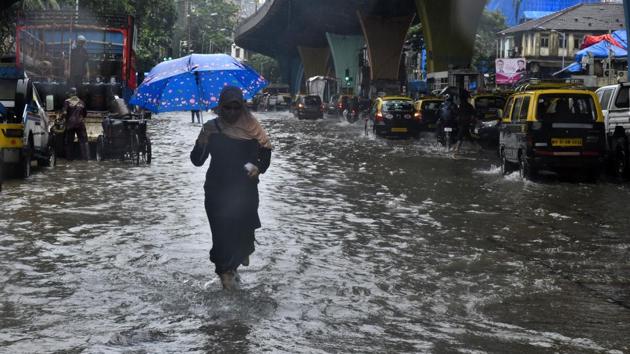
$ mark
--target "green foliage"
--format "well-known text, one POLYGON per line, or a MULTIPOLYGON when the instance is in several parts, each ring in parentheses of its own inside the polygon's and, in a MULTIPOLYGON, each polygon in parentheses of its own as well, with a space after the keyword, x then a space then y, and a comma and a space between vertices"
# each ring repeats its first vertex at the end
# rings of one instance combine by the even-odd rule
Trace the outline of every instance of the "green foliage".
POLYGON ((479 22, 472 63, 474 67, 479 69, 484 62, 490 68, 494 68, 494 60, 496 56, 496 37, 498 32, 506 28, 505 17, 499 12, 484 11, 479 22))
MULTIPOLYGON (((181 23, 184 25, 176 30, 174 43, 178 45, 180 40, 186 41, 188 45, 182 48, 182 56, 187 54, 187 52, 204 53, 220 53, 229 51, 232 41, 231 35, 236 24, 238 6, 230 2, 222 0, 190 0, 191 9, 188 17, 181 23)), ((174 49, 179 52, 179 47, 174 49)))
POLYGON ((270 57, 260 54, 253 54, 249 60, 248 63, 251 67, 264 76, 266 80, 270 83, 277 83, 281 82, 280 70, 278 62, 274 59, 270 57))

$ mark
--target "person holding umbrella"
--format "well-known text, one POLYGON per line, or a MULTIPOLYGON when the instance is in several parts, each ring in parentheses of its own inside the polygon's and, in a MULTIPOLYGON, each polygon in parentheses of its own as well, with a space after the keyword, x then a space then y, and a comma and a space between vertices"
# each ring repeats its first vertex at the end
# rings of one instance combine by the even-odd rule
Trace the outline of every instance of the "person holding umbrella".
POLYGON ((238 280, 237 268, 241 265, 248 266, 249 256, 254 252, 255 230, 261 227, 258 211, 259 200, 258 189, 259 176, 269 168, 272 147, 267 133, 247 108, 241 89, 233 86, 226 86, 220 93, 217 112, 218 118, 209 121, 204 124, 190 155, 191 162, 198 167, 202 166, 208 157, 212 157, 204 185, 205 197, 205 207, 211 230, 213 244, 210 253, 210 260, 215 266, 215 272, 219 275, 224 289, 232 290, 238 280))

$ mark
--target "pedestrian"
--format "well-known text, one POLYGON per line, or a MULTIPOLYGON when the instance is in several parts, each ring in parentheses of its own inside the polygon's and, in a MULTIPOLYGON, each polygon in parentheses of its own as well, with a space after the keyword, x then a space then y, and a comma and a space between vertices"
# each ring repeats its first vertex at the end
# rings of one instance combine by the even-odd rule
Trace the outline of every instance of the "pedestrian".
POLYGON ((195 121, 195 117, 197 118, 197 122, 200 123, 201 123, 200 110, 196 109, 192 109, 194 110, 191 110, 191 122, 194 123, 195 121))
POLYGON ((71 52, 70 61, 70 83, 75 87, 79 87, 85 80, 89 80, 89 55, 85 47, 86 39, 83 35, 79 35, 76 41, 76 45, 72 48, 71 52))
POLYGON ((258 211, 259 200, 258 189, 259 175, 265 172, 269 166, 271 155, 271 145, 267 133, 246 107, 242 91, 238 87, 227 86, 222 90, 217 111, 218 117, 207 122, 203 125, 190 156, 192 163, 196 166, 202 166, 208 157, 211 156, 210 166, 207 172, 204 186, 205 196, 205 207, 212 235, 212 248, 210 252, 210 260, 215 266, 215 272, 219 275, 224 289, 233 289, 238 281, 237 269, 241 264, 245 266, 249 265, 249 256, 254 252, 255 230, 261 227, 258 211))
POLYGON ((77 95, 77 88, 71 87, 68 94, 69 98, 65 100, 64 104, 63 113, 65 120, 65 143, 66 159, 72 159, 72 148, 76 134, 80 146, 81 159, 87 160, 89 155, 89 150, 87 138, 87 133, 85 123, 85 119, 87 115, 87 110, 85 104, 77 95))

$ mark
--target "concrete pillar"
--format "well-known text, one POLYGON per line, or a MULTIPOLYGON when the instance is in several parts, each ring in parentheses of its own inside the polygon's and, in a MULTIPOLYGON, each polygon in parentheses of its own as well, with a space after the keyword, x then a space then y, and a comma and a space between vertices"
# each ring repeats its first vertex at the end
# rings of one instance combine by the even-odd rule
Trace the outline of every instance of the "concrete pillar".
POLYGON ((357 88, 359 84, 359 74, 360 70, 359 63, 359 54, 365 44, 364 36, 349 36, 326 33, 326 35, 332 56, 335 73, 337 79, 345 88, 345 74, 347 69, 352 80, 351 87, 353 88, 355 93, 358 92, 357 88))
POLYGON ((399 70, 403 46, 405 38, 415 14, 401 17, 391 17, 369 16, 363 14, 359 11, 357 11, 365 39, 367 43, 371 74, 372 81, 389 81, 391 82, 399 80, 399 70))
POLYGON ((427 64, 429 72, 436 72, 448 70, 450 64, 456 67, 466 68, 470 66, 476 37, 478 23, 487 0, 415 0, 422 25, 428 56, 427 64))
POLYGON ((294 95, 299 93, 301 87, 301 83, 303 79, 304 69, 300 57, 296 54, 287 54, 276 58, 279 63, 279 65, 282 70, 281 74, 283 82, 289 85, 291 94, 294 95))
POLYGON ((304 73, 305 79, 315 76, 325 76, 328 71, 328 61, 330 54, 330 49, 326 47, 322 48, 314 48, 299 46, 298 51, 301 58, 304 68, 304 73))

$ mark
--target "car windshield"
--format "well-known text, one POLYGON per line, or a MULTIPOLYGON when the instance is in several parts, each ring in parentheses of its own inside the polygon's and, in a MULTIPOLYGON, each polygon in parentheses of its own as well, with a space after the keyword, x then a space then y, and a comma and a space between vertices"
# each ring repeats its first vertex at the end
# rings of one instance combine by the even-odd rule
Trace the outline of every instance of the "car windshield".
POLYGON ((319 96, 308 96, 304 98, 304 103, 307 105, 319 105, 321 104, 321 100, 319 96))
POLYGON ((493 109, 503 109, 506 100, 501 97, 480 97, 475 99, 475 108, 479 111, 484 112, 493 109))
POLYGON ((387 112, 396 111, 409 111, 413 109, 413 103, 409 101, 386 101, 383 105, 383 111, 387 112))
POLYGON ((539 96, 537 103, 537 119, 543 121, 595 121, 597 118, 594 101, 590 95, 582 94, 545 94, 539 96))
POLYGON ((439 110, 440 107, 442 103, 441 101, 428 101, 430 102, 426 102, 422 105, 422 109, 428 111, 439 110))

